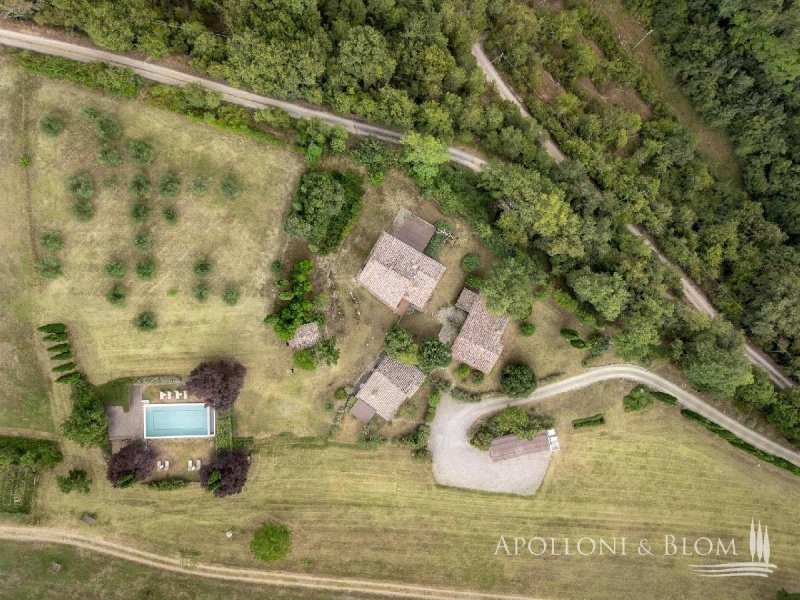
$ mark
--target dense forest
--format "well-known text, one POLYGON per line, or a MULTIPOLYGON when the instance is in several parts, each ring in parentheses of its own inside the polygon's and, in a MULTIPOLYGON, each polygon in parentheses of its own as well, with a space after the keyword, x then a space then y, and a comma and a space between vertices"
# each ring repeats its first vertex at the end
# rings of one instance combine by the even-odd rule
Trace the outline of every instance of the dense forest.
MULTIPOLYGON (((5 0, 0 9, 44 25, 63 26, 87 33, 97 45, 119 52, 135 50, 159 58, 172 54, 186 57, 190 66, 239 86, 270 95, 310 102, 434 138, 413 137, 402 161, 426 193, 438 201, 444 212, 465 218, 502 260, 483 284, 488 303, 518 319, 530 313, 531 288, 550 293, 586 323, 611 333, 619 356, 639 363, 662 357, 677 362, 698 389, 760 407, 789 439, 800 443, 800 394, 777 394, 766 377, 743 358, 743 336, 731 323, 742 327, 795 374, 800 369, 800 255, 788 234, 796 233, 789 222, 796 165, 778 166, 772 139, 750 138, 746 192, 717 180, 696 151, 696 140, 670 115, 639 66, 621 47, 601 16, 579 1, 567 2, 567 9, 553 12, 512 0, 486 2, 463 0, 236 0, 183 2, 52 0, 46 4, 5 0), (727 319, 709 320, 671 298, 681 296, 677 274, 666 269, 624 226, 629 222, 643 223, 670 256, 707 289, 727 319), (515 105, 500 100, 486 86, 469 47, 486 30, 488 48, 524 99, 534 119, 523 118, 515 105), (476 177, 448 164, 431 170, 429 162, 447 161, 432 139, 478 146, 496 159, 476 177), (598 101, 589 84, 601 93, 622 88, 635 90, 648 110, 598 101), (543 152, 539 139, 546 128, 570 159, 558 166, 543 152), (549 103, 533 95, 545 70, 562 89, 549 103), (760 180, 754 173, 757 155, 774 157, 760 180), (787 231, 764 218, 762 205, 787 231)), ((797 123, 787 114, 779 133, 790 147, 797 123)), ((777 101, 751 110, 753 118, 767 121, 777 101)), ((798 146, 779 155, 786 162, 798 146)), ((791 95, 784 80, 781 94, 791 95)))

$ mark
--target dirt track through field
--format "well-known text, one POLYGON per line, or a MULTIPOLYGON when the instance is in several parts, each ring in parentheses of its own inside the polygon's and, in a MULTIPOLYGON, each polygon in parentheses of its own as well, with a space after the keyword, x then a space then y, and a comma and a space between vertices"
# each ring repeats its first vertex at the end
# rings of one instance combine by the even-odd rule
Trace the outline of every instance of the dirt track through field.
POLYGON ((141 551, 136 548, 94 537, 63 530, 29 527, 0 526, 0 539, 17 542, 61 544, 107 555, 164 571, 219 580, 280 587, 322 590, 352 594, 363 594, 369 597, 387 597, 432 600, 538 600, 530 596, 508 595, 462 591, 454 589, 440 588, 370 580, 317 576, 299 573, 228 567, 203 563, 189 564, 178 559, 141 551))

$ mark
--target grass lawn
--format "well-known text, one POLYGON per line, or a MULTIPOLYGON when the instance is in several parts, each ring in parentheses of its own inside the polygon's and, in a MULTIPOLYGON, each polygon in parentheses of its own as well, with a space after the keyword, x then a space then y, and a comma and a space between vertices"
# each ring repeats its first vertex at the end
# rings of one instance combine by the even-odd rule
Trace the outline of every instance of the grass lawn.
POLYGON ((215 499, 195 486, 171 492, 155 492, 142 487, 115 491, 105 482, 102 456, 92 454, 89 468, 95 481, 90 495, 63 495, 55 486, 53 472, 43 475, 33 516, 43 526, 87 529, 78 519, 84 511, 98 514, 91 531, 174 556, 196 551, 201 560, 256 566, 247 546, 251 535, 263 520, 274 519, 293 529, 293 553, 277 569, 389 579, 566 598, 639 598, 643 597, 766 598, 779 587, 800 588, 800 567, 797 493, 800 480, 788 472, 758 462, 680 416, 676 407, 657 402, 641 412, 624 412, 621 399, 633 386, 626 384, 604 384, 573 395, 549 400, 538 409, 557 418, 562 450, 554 456, 542 488, 533 499, 442 488, 433 481, 430 463, 413 459, 407 449, 391 445, 372 451, 325 445, 315 441, 280 437, 259 444, 244 493, 224 500, 215 499), (687 570, 693 559, 669 557, 493 557, 498 536, 620 536, 657 541, 667 533, 690 536, 736 536, 747 551, 745 537, 751 517, 769 524, 773 560, 780 568, 769 580, 698 578, 687 570), (569 421, 603 411, 607 425, 572 431, 569 421), (235 531, 234 541, 223 544, 225 529, 235 531))
POLYGON ((28 152, 28 137, 20 124, 31 118, 29 105, 26 101, 26 88, 21 84, 19 71, 5 71, 0 79, 0 96, 3 100, 0 112, 0 182, 3 223, 0 233, 0 324, 0 427, 53 431, 53 423, 48 396, 48 386, 39 369, 37 355, 38 342, 34 330, 38 304, 36 290, 38 283, 34 268, 35 258, 31 243, 30 216, 24 204, 13 201, 16 192, 24 194, 29 184, 28 173, 18 165, 19 158, 28 152))
POLYGON ((34 544, 0 541, 0 571, 4 585, 0 589, 0 598, 19 600, 35 600, 69 598, 84 598, 88 600, 211 600, 222 598, 233 600, 266 599, 311 600, 342 600, 356 596, 252 585, 232 582, 222 582, 165 572, 121 560, 61 545, 34 544), (62 570, 56 575, 48 569, 53 561, 61 564, 62 570))

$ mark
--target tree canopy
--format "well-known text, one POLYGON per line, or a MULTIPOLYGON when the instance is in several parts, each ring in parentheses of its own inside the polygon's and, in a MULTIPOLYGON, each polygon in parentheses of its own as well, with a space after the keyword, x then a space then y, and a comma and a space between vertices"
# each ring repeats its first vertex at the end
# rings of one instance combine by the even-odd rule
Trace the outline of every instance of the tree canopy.
POLYGON ((193 369, 186 382, 186 389, 189 394, 193 395, 216 410, 228 410, 238 398, 246 373, 245 367, 238 362, 223 360, 203 362, 193 369))

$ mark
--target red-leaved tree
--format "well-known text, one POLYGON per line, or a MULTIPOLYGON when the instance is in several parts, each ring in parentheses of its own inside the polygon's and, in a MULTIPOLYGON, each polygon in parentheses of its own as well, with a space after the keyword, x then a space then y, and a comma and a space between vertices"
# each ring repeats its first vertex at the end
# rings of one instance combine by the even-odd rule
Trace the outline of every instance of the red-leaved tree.
POLYGON ((111 456, 108 463, 107 476, 113 487, 127 487, 135 482, 144 480, 152 473, 156 465, 157 451, 152 447, 140 441, 130 443, 111 456))
POLYGON ((246 371, 245 367, 237 362, 220 360, 201 363, 191 372, 186 384, 186 390, 216 410, 225 410, 231 407, 238 397, 241 388, 243 384, 246 371))
POLYGON ((199 474, 200 482, 204 489, 212 492, 215 496, 220 497, 240 493, 247 479, 250 463, 250 459, 248 453, 240 449, 225 450, 220 451, 210 463, 202 466, 199 474))

